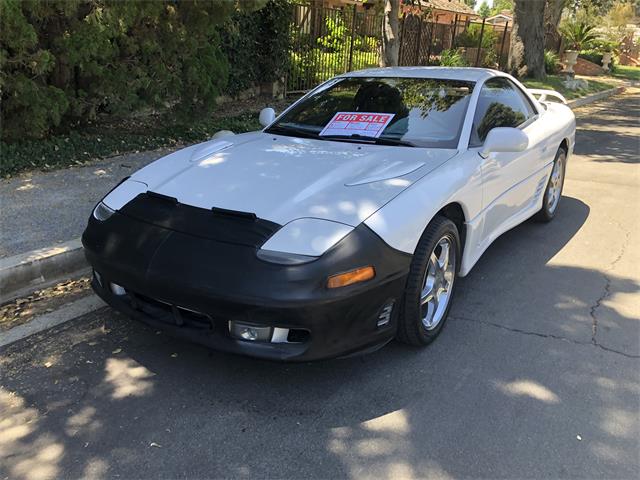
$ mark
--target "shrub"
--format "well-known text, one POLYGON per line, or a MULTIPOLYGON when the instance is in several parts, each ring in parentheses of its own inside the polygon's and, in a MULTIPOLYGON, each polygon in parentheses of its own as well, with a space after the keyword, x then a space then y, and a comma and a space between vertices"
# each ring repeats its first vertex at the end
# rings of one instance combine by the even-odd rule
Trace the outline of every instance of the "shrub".
POLYGON ((441 52, 439 64, 442 66, 455 67, 460 67, 467 66, 467 62, 465 58, 459 50, 453 49, 448 49, 441 52))
MULTIPOLYGON (((474 23, 468 26, 466 30, 459 34, 456 38, 456 45, 464 47, 470 47, 477 48, 480 41, 480 35, 482 28, 482 24, 474 23)), ((492 26, 485 24, 484 30, 482 34, 481 48, 486 49, 494 49, 497 41, 497 36, 492 26)))
POLYGON ((589 48, 598 37, 595 31, 595 26, 584 21, 573 19, 571 19, 564 22, 560 27, 560 31, 566 42, 568 50, 580 51, 589 48))
POLYGON ((227 92, 234 95, 254 85, 274 81, 283 76, 288 68, 289 62, 288 48, 290 43, 289 32, 289 24, 291 16, 291 3, 287 0, 271 0, 266 7, 256 11, 236 11, 232 16, 220 29, 222 48, 230 64, 227 92))
MULTIPOLYGON (((602 66, 603 52, 599 50, 593 49, 585 50, 580 51, 578 56, 597 65, 602 66)), ((613 55, 610 63, 609 67, 611 71, 615 71, 615 58, 613 55)))
POLYGON ((544 54, 544 58, 545 70, 547 74, 557 74, 561 70, 561 66, 559 56, 554 52, 549 50, 545 50, 544 54))
POLYGON ((271 0, 263 10, 266 0, 246 0, 235 2, 226 0, 194 1, 154 0, 123 1, 103 0, 51 0, 44 2, 13 0, 1 0, 0 5, 0 76, 2 140, 14 140, 27 137, 42 137, 66 127, 89 121, 102 114, 124 118, 141 109, 167 110, 190 115, 207 112, 215 108, 215 99, 223 92, 236 93, 253 83, 270 81, 282 75, 288 62, 288 32, 291 3, 287 0, 271 0))

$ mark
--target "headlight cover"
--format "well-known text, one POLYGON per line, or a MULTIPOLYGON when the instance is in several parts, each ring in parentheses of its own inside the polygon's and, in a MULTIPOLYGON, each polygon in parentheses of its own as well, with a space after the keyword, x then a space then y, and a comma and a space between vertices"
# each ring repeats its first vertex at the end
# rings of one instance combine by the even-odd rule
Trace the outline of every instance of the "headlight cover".
POLYGON ((289 222, 264 243, 257 254, 260 259, 273 263, 292 265, 306 263, 314 260, 332 247, 353 230, 352 226, 332 221, 314 218, 302 218, 289 222))
POLYGON ((110 208, 101 201, 96 205, 93 211, 93 216, 96 220, 100 221, 104 221, 111 217, 115 212, 114 210, 110 208))

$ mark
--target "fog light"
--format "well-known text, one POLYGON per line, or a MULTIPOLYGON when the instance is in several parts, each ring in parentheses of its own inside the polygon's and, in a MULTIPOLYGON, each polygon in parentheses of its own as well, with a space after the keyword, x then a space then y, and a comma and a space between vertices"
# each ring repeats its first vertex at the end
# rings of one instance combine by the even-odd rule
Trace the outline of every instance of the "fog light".
POLYGON ((232 321, 229 324, 229 330, 232 337, 243 340, 250 341, 257 341, 266 342, 270 341, 272 333, 272 327, 261 327, 239 323, 232 321))

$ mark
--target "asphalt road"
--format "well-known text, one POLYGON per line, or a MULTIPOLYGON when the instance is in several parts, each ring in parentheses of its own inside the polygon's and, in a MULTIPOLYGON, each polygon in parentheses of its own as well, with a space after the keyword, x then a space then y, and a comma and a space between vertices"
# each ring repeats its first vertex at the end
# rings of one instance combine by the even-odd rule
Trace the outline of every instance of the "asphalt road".
POLYGON ((413 349, 393 343, 373 355, 309 364, 277 364, 213 352, 156 333, 105 309, 0 351, 0 478, 176 478, 180 477, 289 478, 640 478, 640 180, 639 139, 640 96, 637 91, 580 111, 577 154, 572 158, 558 217, 549 225, 528 222, 501 237, 460 285, 450 321, 438 341, 427 349, 413 349))

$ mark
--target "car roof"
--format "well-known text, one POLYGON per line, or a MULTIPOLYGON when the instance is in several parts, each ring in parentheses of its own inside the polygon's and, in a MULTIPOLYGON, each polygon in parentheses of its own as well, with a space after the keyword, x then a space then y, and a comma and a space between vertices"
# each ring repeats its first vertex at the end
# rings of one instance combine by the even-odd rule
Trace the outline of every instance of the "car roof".
POLYGON ((474 82, 481 81, 494 76, 504 76, 504 73, 494 70, 485 68, 463 67, 427 67, 417 66, 415 67, 399 67, 373 68, 350 72, 341 75, 338 77, 388 77, 421 78, 446 79, 469 81, 474 82))

